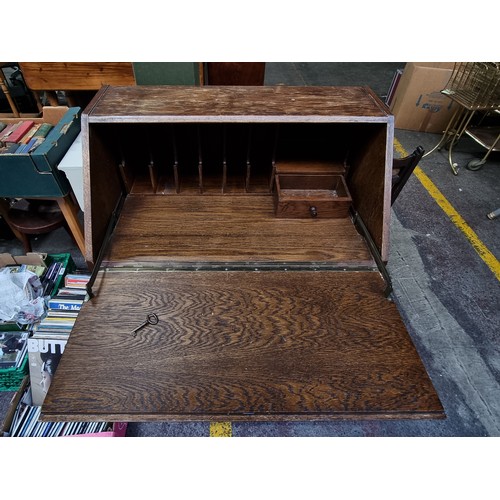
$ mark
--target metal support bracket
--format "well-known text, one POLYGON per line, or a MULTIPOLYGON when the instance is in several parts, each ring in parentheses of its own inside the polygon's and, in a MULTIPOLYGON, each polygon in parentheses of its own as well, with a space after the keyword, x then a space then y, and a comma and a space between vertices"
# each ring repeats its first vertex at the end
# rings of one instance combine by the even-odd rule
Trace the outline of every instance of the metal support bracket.
POLYGON ((103 258, 107 251, 109 244, 110 239, 119 217, 125 198, 126 197, 122 194, 119 199, 111 215, 101 247, 99 253, 95 262, 93 268, 90 278, 86 286, 86 290, 89 296, 89 300, 93 298, 94 294, 92 288, 100 268, 103 258))
POLYGON ((362 219, 357 212, 352 211, 351 214, 353 217, 353 221, 355 225, 364 238, 368 245, 371 253, 384 280, 386 284, 384 292, 385 297, 389 298, 393 291, 392 282, 391 278, 383 261, 382 260, 380 253, 362 219))

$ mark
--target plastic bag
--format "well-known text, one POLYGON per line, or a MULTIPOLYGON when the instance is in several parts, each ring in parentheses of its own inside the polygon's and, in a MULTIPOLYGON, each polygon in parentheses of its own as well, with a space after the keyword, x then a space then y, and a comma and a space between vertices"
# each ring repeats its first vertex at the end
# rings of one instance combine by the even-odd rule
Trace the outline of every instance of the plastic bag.
POLYGON ((20 324, 31 324, 39 320, 45 312, 45 302, 43 298, 43 288, 41 284, 40 279, 36 274, 30 271, 12 272, 9 268, 5 268, 0 271, 0 321, 7 322, 16 322, 20 324))

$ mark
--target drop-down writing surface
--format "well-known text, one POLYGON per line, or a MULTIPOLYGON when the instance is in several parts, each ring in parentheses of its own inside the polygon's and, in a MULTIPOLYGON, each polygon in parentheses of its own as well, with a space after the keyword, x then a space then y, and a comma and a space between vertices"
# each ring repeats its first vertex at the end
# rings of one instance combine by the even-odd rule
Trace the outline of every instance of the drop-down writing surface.
POLYGON ((383 279, 375 272, 345 272, 341 271, 193 272, 108 271, 101 274, 95 288, 96 297, 82 309, 42 409, 43 420, 119 420, 123 421, 241 419, 266 420, 352 418, 438 418, 443 416, 442 407, 394 304, 383 297, 383 279), (142 328, 134 339, 131 333, 151 311, 158 315, 160 323, 142 328))

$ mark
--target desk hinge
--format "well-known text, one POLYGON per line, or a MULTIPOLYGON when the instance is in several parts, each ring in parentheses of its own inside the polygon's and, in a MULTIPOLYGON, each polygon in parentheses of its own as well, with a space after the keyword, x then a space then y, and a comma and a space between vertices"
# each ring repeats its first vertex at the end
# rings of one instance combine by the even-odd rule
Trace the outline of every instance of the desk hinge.
POLYGON ((107 272, 174 272, 187 271, 236 272, 240 271, 267 272, 273 271, 278 272, 309 271, 326 272, 324 271, 339 272, 366 271, 372 271, 376 268, 372 265, 346 264, 340 264, 333 262, 164 262, 156 264, 145 262, 141 263, 118 265, 107 265, 102 268, 107 272))

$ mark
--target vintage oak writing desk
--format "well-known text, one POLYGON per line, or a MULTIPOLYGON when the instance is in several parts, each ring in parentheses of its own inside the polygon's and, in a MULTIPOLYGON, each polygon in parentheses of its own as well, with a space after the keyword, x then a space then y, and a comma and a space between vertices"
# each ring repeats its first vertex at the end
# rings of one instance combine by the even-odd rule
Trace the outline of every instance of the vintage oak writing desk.
POLYGON ((389 283, 382 264, 388 259, 393 117, 368 88, 281 87, 137 87, 104 87, 82 114, 84 157, 86 259, 92 267, 104 249, 91 299, 80 313, 42 409, 43 420, 260 420, 358 418, 442 418, 444 410, 395 306, 385 295, 389 283), (156 313, 159 321, 132 334, 149 313, 156 313))

